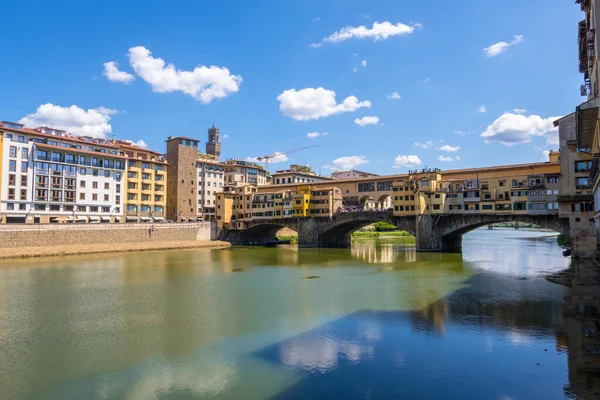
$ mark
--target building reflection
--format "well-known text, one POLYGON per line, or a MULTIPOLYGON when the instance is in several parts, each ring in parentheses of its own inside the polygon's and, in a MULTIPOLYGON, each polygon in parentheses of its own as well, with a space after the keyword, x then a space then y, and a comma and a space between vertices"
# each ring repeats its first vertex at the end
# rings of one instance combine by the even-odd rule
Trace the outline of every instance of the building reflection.
POLYGON ((580 399, 595 399, 600 398, 600 272, 598 267, 593 261, 573 260, 570 271, 556 278, 571 284, 571 291, 565 298, 563 313, 565 317, 565 324, 558 334, 558 345, 568 350, 569 384, 565 389, 565 394, 580 399))

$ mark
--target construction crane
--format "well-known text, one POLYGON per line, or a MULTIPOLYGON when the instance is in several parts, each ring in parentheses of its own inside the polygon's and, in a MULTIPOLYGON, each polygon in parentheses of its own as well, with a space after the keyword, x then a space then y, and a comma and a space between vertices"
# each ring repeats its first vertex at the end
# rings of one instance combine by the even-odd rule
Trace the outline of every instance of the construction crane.
POLYGON ((260 157, 257 157, 257 161, 264 161, 265 165, 265 169, 268 173, 269 169, 269 161, 273 158, 279 156, 288 154, 304 150, 311 148, 318 147, 315 145, 311 145, 313 146, 308 146, 294 149, 283 152, 278 152, 260 157))

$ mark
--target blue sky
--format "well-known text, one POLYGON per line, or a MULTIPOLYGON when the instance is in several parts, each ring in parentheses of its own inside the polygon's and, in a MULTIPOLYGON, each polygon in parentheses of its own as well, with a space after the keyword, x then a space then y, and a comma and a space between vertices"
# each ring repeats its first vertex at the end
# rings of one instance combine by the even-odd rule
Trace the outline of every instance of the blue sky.
POLYGON ((559 0, 465 0, 430 2, 419 0, 273 1, 237 1, 212 2, 106 1, 96 5, 78 1, 41 2, 11 2, 3 6, 4 15, 10 16, 0 39, 3 55, 0 67, 0 120, 23 121, 28 125, 47 124, 65 128, 76 134, 90 133, 144 141, 152 150, 165 151, 164 139, 171 135, 188 135, 204 141, 214 119, 224 136, 222 158, 254 157, 314 144, 318 147, 288 155, 288 160, 272 165, 272 171, 294 163, 307 163, 326 175, 334 168, 355 168, 380 173, 399 173, 415 167, 460 168, 542 160, 542 150, 556 149, 556 133, 551 126, 551 118, 569 114, 583 98, 578 95, 582 78, 577 69, 577 22, 583 17, 575 2, 559 0), (104 63, 117 62, 118 74, 111 63, 108 74, 104 63), (322 135, 310 139, 306 134, 316 132, 322 135), (169 64, 175 65, 175 72, 164 69, 169 64), (372 122, 362 127, 354 120, 372 122), (194 68, 216 66, 213 70, 194 68))

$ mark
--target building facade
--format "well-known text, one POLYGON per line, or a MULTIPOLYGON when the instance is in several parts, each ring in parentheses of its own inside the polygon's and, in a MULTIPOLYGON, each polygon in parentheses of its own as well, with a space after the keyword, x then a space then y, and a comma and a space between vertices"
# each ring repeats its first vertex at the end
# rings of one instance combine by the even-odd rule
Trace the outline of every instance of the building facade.
POLYGON ((167 151, 166 156, 168 161, 167 172, 167 211, 166 215, 168 220, 179 221, 190 221, 198 219, 197 205, 198 197, 197 193, 198 187, 197 169, 198 147, 199 140, 186 137, 169 137, 166 142, 167 144, 167 151))
POLYGON ((277 170, 271 177, 271 184, 275 185, 288 184, 294 184, 318 182, 329 181, 333 180, 333 178, 329 178, 318 175, 314 172, 310 166, 294 165, 290 165, 290 168, 285 170, 277 170))
POLYGON ((259 186, 267 185, 268 181, 267 178, 267 174, 263 166, 255 162, 232 159, 225 162, 223 164, 225 170, 224 181, 224 185, 230 185, 249 184, 259 186))
POLYGON ((126 197, 125 202, 125 222, 143 222, 164 221, 166 217, 167 193, 167 163, 162 154, 135 146, 128 142, 117 141, 121 154, 127 158, 127 172, 125 176, 126 197))
POLYGON ((215 158, 200 154, 196 163, 197 179, 197 215, 205 220, 214 220, 216 217, 216 193, 223 191, 225 176, 225 169, 223 165, 213 159, 215 158))
POLYGON ((124 157, 119 154, 119 147, 106 140, 87 137, 74 137, 63 131, 45 127, 30 129, 20 124, 3 121, 0 125, 0 167, 0 223, 40 223, 76 221, 81 222, 111 222, 120 221, 123 211, 124 177, 126 166, 124 157))

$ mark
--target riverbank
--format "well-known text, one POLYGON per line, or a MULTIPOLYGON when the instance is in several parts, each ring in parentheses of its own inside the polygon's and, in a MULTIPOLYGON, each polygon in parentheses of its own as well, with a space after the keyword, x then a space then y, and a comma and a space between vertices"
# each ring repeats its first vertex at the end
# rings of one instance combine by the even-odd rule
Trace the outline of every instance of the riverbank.
POLYGON ((48 257, 81 255, 107 253, 134 252, 165 250, 192 249, 202 248, 209 249, 220 249, 227 248, 231 246, 229 242, 203 240, 199 241, 195 240, 189 240, 185 241, 167 241, 145 242, 115 243, 85 244, 64 245, 56 246, 36 246, 13 248, 4 248, 0 249, 0 260, 23 259, 48 257))

